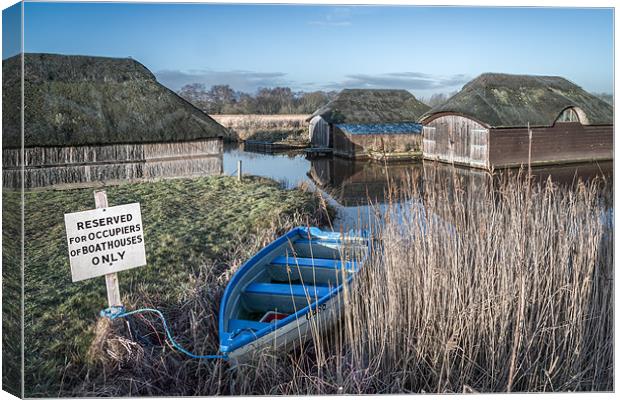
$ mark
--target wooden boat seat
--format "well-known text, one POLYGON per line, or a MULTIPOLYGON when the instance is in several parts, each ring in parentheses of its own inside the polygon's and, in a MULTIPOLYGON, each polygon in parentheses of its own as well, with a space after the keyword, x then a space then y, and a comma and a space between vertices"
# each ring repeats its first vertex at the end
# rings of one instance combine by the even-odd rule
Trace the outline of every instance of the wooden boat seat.
POLYGON ((295 241, 289 250, 298 257, 309 258, 314 258, 333 259, 340 260, 343 255, 354 255, 359 253, 366 248, 358 243, 351 243, 333 240, 311 239, 302 238, 295 241))
MULTIPOLYGON (((306 267, 324 268, 337 269, 341 269, 343 265, 342 261, 334 259, 310 258, 286 256, 278 256, 271 261, 271 265, 284 265, 306 267)), ((346 269, 351 269, 355 267, 355 262, 346 261, 344 265, 346 269)))
POLYGON ((273 259, 267 267, 268 272, 273 282, 299 282, 307 285, 320 286, 336 286, 345 279, 343 276, 356 270, 359 265, 355 262, 347 261, 343 263, 341 260, 314 258, 309 258, 286 256, 280 256, 273 259))
POLYGON ((292 284, 266 283, 252 283, 245 289, 244 293, 255 294, 260 294, 293 297, 304 297, 309 296, 312 298, 316 297, 320 298, 330 293, 330 289, 326 287, 292 284))
POLYGON ((251 311, 255 311, 263 313, 269 311, 274 311, 292 314, 305 307, 322 297, 330 293, 331 288, 326 286, 314 286, 297 284, 281 283, 264 283, 252 283, 247 286, 243 293, 243 300, 246 308, 251 311))
POLYGON ((245 329, 251 329, 257 331, 265 327, 270 325, 269 323, 256 321, 246 320, 232 319, 228 321, 228 330, 232 332, 238 329, 242 330, 245 329))

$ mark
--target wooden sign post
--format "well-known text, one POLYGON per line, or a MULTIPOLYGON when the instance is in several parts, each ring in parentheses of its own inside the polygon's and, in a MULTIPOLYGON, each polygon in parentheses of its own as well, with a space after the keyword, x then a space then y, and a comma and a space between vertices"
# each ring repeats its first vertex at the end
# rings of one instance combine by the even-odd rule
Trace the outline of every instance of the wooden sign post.
POLYGON ((528 146, 528 179, 531 179, 531 160, 532 140, 532 131, 530 128, 530 124, 529 121, 527 125, 528 133, 528 139, 529 137, 528 146))
MULTIPOLYGON (((117 274, 115 271, 114 273, 106 274, 105 277, 107 291, 107 295, 109 307, 118 306, 122 305, 120 293, 119 283, 117 274)), ((104 189, 100 191, 94 191, 95 204, 96 208, 100 209, 104 209, 108 208, 107 194, 104 189)))
POLYGON ((141 212, 139 203, 126 204, 112 207, 108 206, 107 195, 105 191, 94 191, 96 209, 65 214, 65 222, 72 278, 74 282, 100 276, 105 276, 108 302, 110 307, 122 305, 117 272, 146 265, 146 260, 141 212))

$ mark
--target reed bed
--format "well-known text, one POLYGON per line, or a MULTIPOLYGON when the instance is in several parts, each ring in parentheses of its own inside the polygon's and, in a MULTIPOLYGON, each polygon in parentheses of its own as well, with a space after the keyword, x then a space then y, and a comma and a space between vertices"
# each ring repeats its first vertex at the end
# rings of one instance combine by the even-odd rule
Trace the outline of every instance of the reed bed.
MULTIPOLYGON (((336 324, 329 331, 314 330, 311 339, 289 354, 266 353, 248 365, 232 366, 223 361, 198 362, 186 359, 166 346, 160 329, 149 319, 135 320, 133 332, 149 332, 150 344, 135 345, 143 339, 131 338, 123 321, 101 329, 92 354, 93 376, 71 394, 88 395, 277 395, 361 393, 445 393, 466 392, 613 391, 613 237, 611 181, 597 180, 561 187, 549 181, 533 182, 522 174, 465 182, 455 175, 427 174, 423 186, 419 176, 410 176, 388 192, 388 206, 375 209, 379 223, 373 227, 372 261, 364 267, 355 283, 344 291, 344 307, 336 324)), ((197 353, 214 353, 217 349, 217 313, 220 296, 235 268, 220 270, 207 264, 181 307, 168 311, 174 331, 197 353)), ((230 257, 236 266, 281 231, 275 226, 266 234, 243 239, 246 247, 230 257)), ((287 221, 287 226, 304 221, 287 221)))
POLYGON ((381 376, 386 391, 445 392, 479 391, 484 392, 595 390, 611 390, 613 378, 613 236, 610 215, 611 203, 608 182, 578 183, 571 188, 559 187, 548 181, 531 183, 523 176, 500 176, 496 181, 463 182, 456 176, 427 183, 422 197, 413 183, 392 198, 399 198, 403 207, 389 206, 378 232, 383 248, 360 284, 349 313, 350 339, 362 360, 372 360, 373 375, 381 376))
POLYGON ((212 114, 211 117, 227 129, 228 135, 225 139, 232 141, 257 140, 261 141, 297 144, 305 144, 309 141, 308 134, 308 122, 305 120, 310 116, 301 114, 284 114, 272 115, 250 114, 241 115, 231 114, 212 114))

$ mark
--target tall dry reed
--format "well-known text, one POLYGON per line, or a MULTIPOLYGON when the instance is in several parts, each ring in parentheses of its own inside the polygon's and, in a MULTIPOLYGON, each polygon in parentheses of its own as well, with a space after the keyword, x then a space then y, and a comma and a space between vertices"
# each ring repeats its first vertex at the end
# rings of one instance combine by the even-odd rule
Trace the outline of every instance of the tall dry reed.
MULTIPOLYGON (((266 354, 252 364, 232 367, 221 361, 199 362, 187 359, 165 346, 160 329, 147 320, 134 322, 144 331, 157 332, 157 341, 138 352, 133 344, 121 341, 123 326, 107 331, 98 344, 98 362, 93 363, 93 379, 70 394, 149 395, 384 393, 425 392, 585 391, 613 390, 613 239, 611 182, 597 180, 566 187, 547 181, 532 183, 523 175, 465 181, 456 174, 441 175, 438 171, 428 170, 422 185, 419 176, 410 176, 389 192, 387 207, 378 207, 371 261, 362 270, 352 286, 344 290, 344 309, 330 331, 313 330, 312 338, 295 351, 277 355, 266 354), (135 353, 140 362, 129 362, 121 349, 135 353)), ((233 271, 219 266, 205 266, 186 302, 170 312, 174 330, 195 353, 214 353, 217 349, 217 303, 233 271)), ((261 237, 241 238, 246 250, 230 256, 237 264, 279 232, 277 227, 261 237)))
POLYGON ((377 232, 383 247, 359 284, 350 311, 344 315, 352 326, 349 340, 372 368, 370 376, 378 376, 384 385, 381 389, 388 392, 530 391, 611 390, 613 378, 613 240, 610 191, 607 182, 578 183, 571 188, 557 186, 551 181, 532 183, 523 175, 465 181, 455 175, 427 180, 421 194, 414 178, 405 190, 393 193, 393 199, 377 232))
POLYGON ((307 132, 308 128, 307 115, 299 114, 282 114, 272 115, 250 114, 212 114, 211 117, 226 128, 229 135, 226 139, 235 141, 252 140, 275 141, 288 141, 301 142, 308 141, 308 137, 307 132))

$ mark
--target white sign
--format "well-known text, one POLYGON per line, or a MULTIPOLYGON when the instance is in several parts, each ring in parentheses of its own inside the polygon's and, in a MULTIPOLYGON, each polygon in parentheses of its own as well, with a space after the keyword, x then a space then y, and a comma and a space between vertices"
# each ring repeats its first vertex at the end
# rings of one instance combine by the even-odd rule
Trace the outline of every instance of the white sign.
POLYGON ((80 212, 65 214, 65 222, 73 283, 74 282, 146 265, 146 260, 140 206, 139 202, 118 206, 101 208, 80 212))

